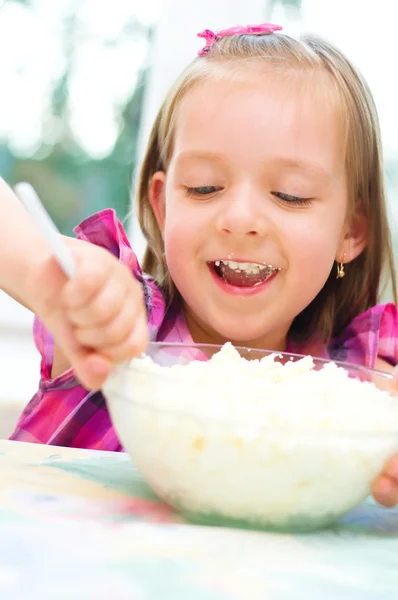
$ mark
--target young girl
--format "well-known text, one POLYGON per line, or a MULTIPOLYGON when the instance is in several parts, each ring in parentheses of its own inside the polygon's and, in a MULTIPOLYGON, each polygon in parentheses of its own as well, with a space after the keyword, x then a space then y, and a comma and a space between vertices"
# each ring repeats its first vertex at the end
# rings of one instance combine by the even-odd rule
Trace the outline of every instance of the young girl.
MULTIPOLYGON (((149 245, 141 269, 113 210, 106 210, 89 218, 76 228, 77 237, 108 249, 131 269, 143 288, 151 340, 221 344, 227 340, 240 345, 324 356, 392 371, 398 359, 398 319, 395 304, 377 305, 382 274, 391 282, 394 295, 396 291, 390 235, 387 222, 380 137, 376 109, 365 81, 347 59, 329 43, 309 37, 298 40, 276 32, 281 28, 267 24, 199 34, 207 44, 169 92, 155 122, 143 164, 138 195, 138 214, 149 245)), ((11 439, 122 451, 100 391, 88 393, 78 382, 69 362, 40 321, 35 322, 35 339, 42 356, 41 387, 24 412, 11 439)), ((398 501, 398 460, 393 458, 375 484, 373 492, 377 500, 389 506, 398 501)), ((77 334, 77 343, 90 347, 106 340, 109 329, 91 331, 87 327, 77 334)), ((75 322, 87 326, 89 311, 82 305, 75 313, 75 322)), ((113 302, 120 302, 123 289, 115 284, 113 302)))

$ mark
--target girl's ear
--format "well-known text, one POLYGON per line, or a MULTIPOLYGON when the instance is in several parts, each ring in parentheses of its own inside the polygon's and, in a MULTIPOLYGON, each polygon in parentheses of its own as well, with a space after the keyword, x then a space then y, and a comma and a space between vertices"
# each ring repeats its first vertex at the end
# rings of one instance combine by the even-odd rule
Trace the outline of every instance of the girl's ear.
POLYGON ((160 231, 163 234, 165 222, 165 186, 166 174, 162 171, 157 171, 152 177, 151 182, 149 188, 149 201, 153 211, 160 231))
POLYGON ((351 223, 347 225, 344 236, 339 246, 336 256, 336 260, 338 263, 342 262, 347 263, 352 261, 360 255, 367 245, 368 239, 368 225, 366 217, 361 214, 357 214, 352 217, 351 223))

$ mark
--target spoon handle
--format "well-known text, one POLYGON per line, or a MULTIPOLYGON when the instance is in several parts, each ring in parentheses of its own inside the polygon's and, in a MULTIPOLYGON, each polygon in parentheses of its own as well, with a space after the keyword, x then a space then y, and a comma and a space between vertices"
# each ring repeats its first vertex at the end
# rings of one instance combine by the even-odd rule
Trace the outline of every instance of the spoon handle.
POLYGON ((75 262, 72 254, 69 248, 64 242, 61 235, 44 207, 35 190, 29 183, 21 182, 16 185, 14 189, 17 196, 35 221, 38 227, 52 249, 59 264, 68 278, 72 278, 75 272, 75 262))

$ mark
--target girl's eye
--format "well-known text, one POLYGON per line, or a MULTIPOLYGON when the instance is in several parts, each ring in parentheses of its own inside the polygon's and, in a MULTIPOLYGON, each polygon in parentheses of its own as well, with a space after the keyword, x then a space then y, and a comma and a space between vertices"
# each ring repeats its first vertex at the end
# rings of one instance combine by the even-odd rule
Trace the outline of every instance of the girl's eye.
POLYGON ((213 194, 221 189, 220 187, 212 186, 202 186, 198 187, 188 187, 186 188, 186 192, 188 196, 204 196, 213 194))
POLYGON ((311 204, 313 200, 312 198, 307 198, 299 197, 287 194, 280 192, 272 192, 272 194, 286 203, 296 205, 303 206, 311 204))

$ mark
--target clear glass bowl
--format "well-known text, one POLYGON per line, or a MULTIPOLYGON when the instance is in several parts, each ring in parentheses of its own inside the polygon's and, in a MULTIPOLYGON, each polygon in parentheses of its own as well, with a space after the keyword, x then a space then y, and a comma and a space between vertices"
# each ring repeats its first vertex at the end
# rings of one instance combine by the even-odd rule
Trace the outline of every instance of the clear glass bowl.
MULTIPOLYGON (((249 372, 242 378, 234 377, 234 368, 217 370, 204 376, 189 372, 181 366, 176 369, 151 369, 145 360, 137 359, 131 363, 118 364, 103 388, 114 425, 124 447, 148 483, 159 497, 182 513, 189 521, 198 523, 291 532, 315 530, 333 523, 368 496, 374 479, 382 470, 387 459, 398 451, 398 405, 387 391, 369 405, 365 390, 360 399, 349 385, 330 387, 332 394, 329 404, 319 401, 314 390, 309 402, 309 390, 301 381, 289 391, 289 398, 281 398, 276 416, 247 401, 248 395, 267 389, 262 381, 251 377, 249 372), (333 399, 340 404, 339 417, 333 416, 333 399), (292 393, 299 405, 292 406, 292 393), (305 417, 312 405, 310 419, 305 417), (202 411, 204 397, 207 409, 202 411)), ((184 365, 194 360, 206 360, 219 351, 221 346, 151 343, 146 352, 158 366, 184 365)), ((348 372, 347 383, 353 378, 375 383, 379 388, 388 389, 392 375, 383 372, 336 362, 348 372)), ((242 357, 253 361, 274 353, 256 349, 236 348, 242 357)), ((278 362, 296 362, 305 356, 281 353, 276 357, 278 362)), ((314 359, 314 370, 319 370, 331 361, 314 359)))

